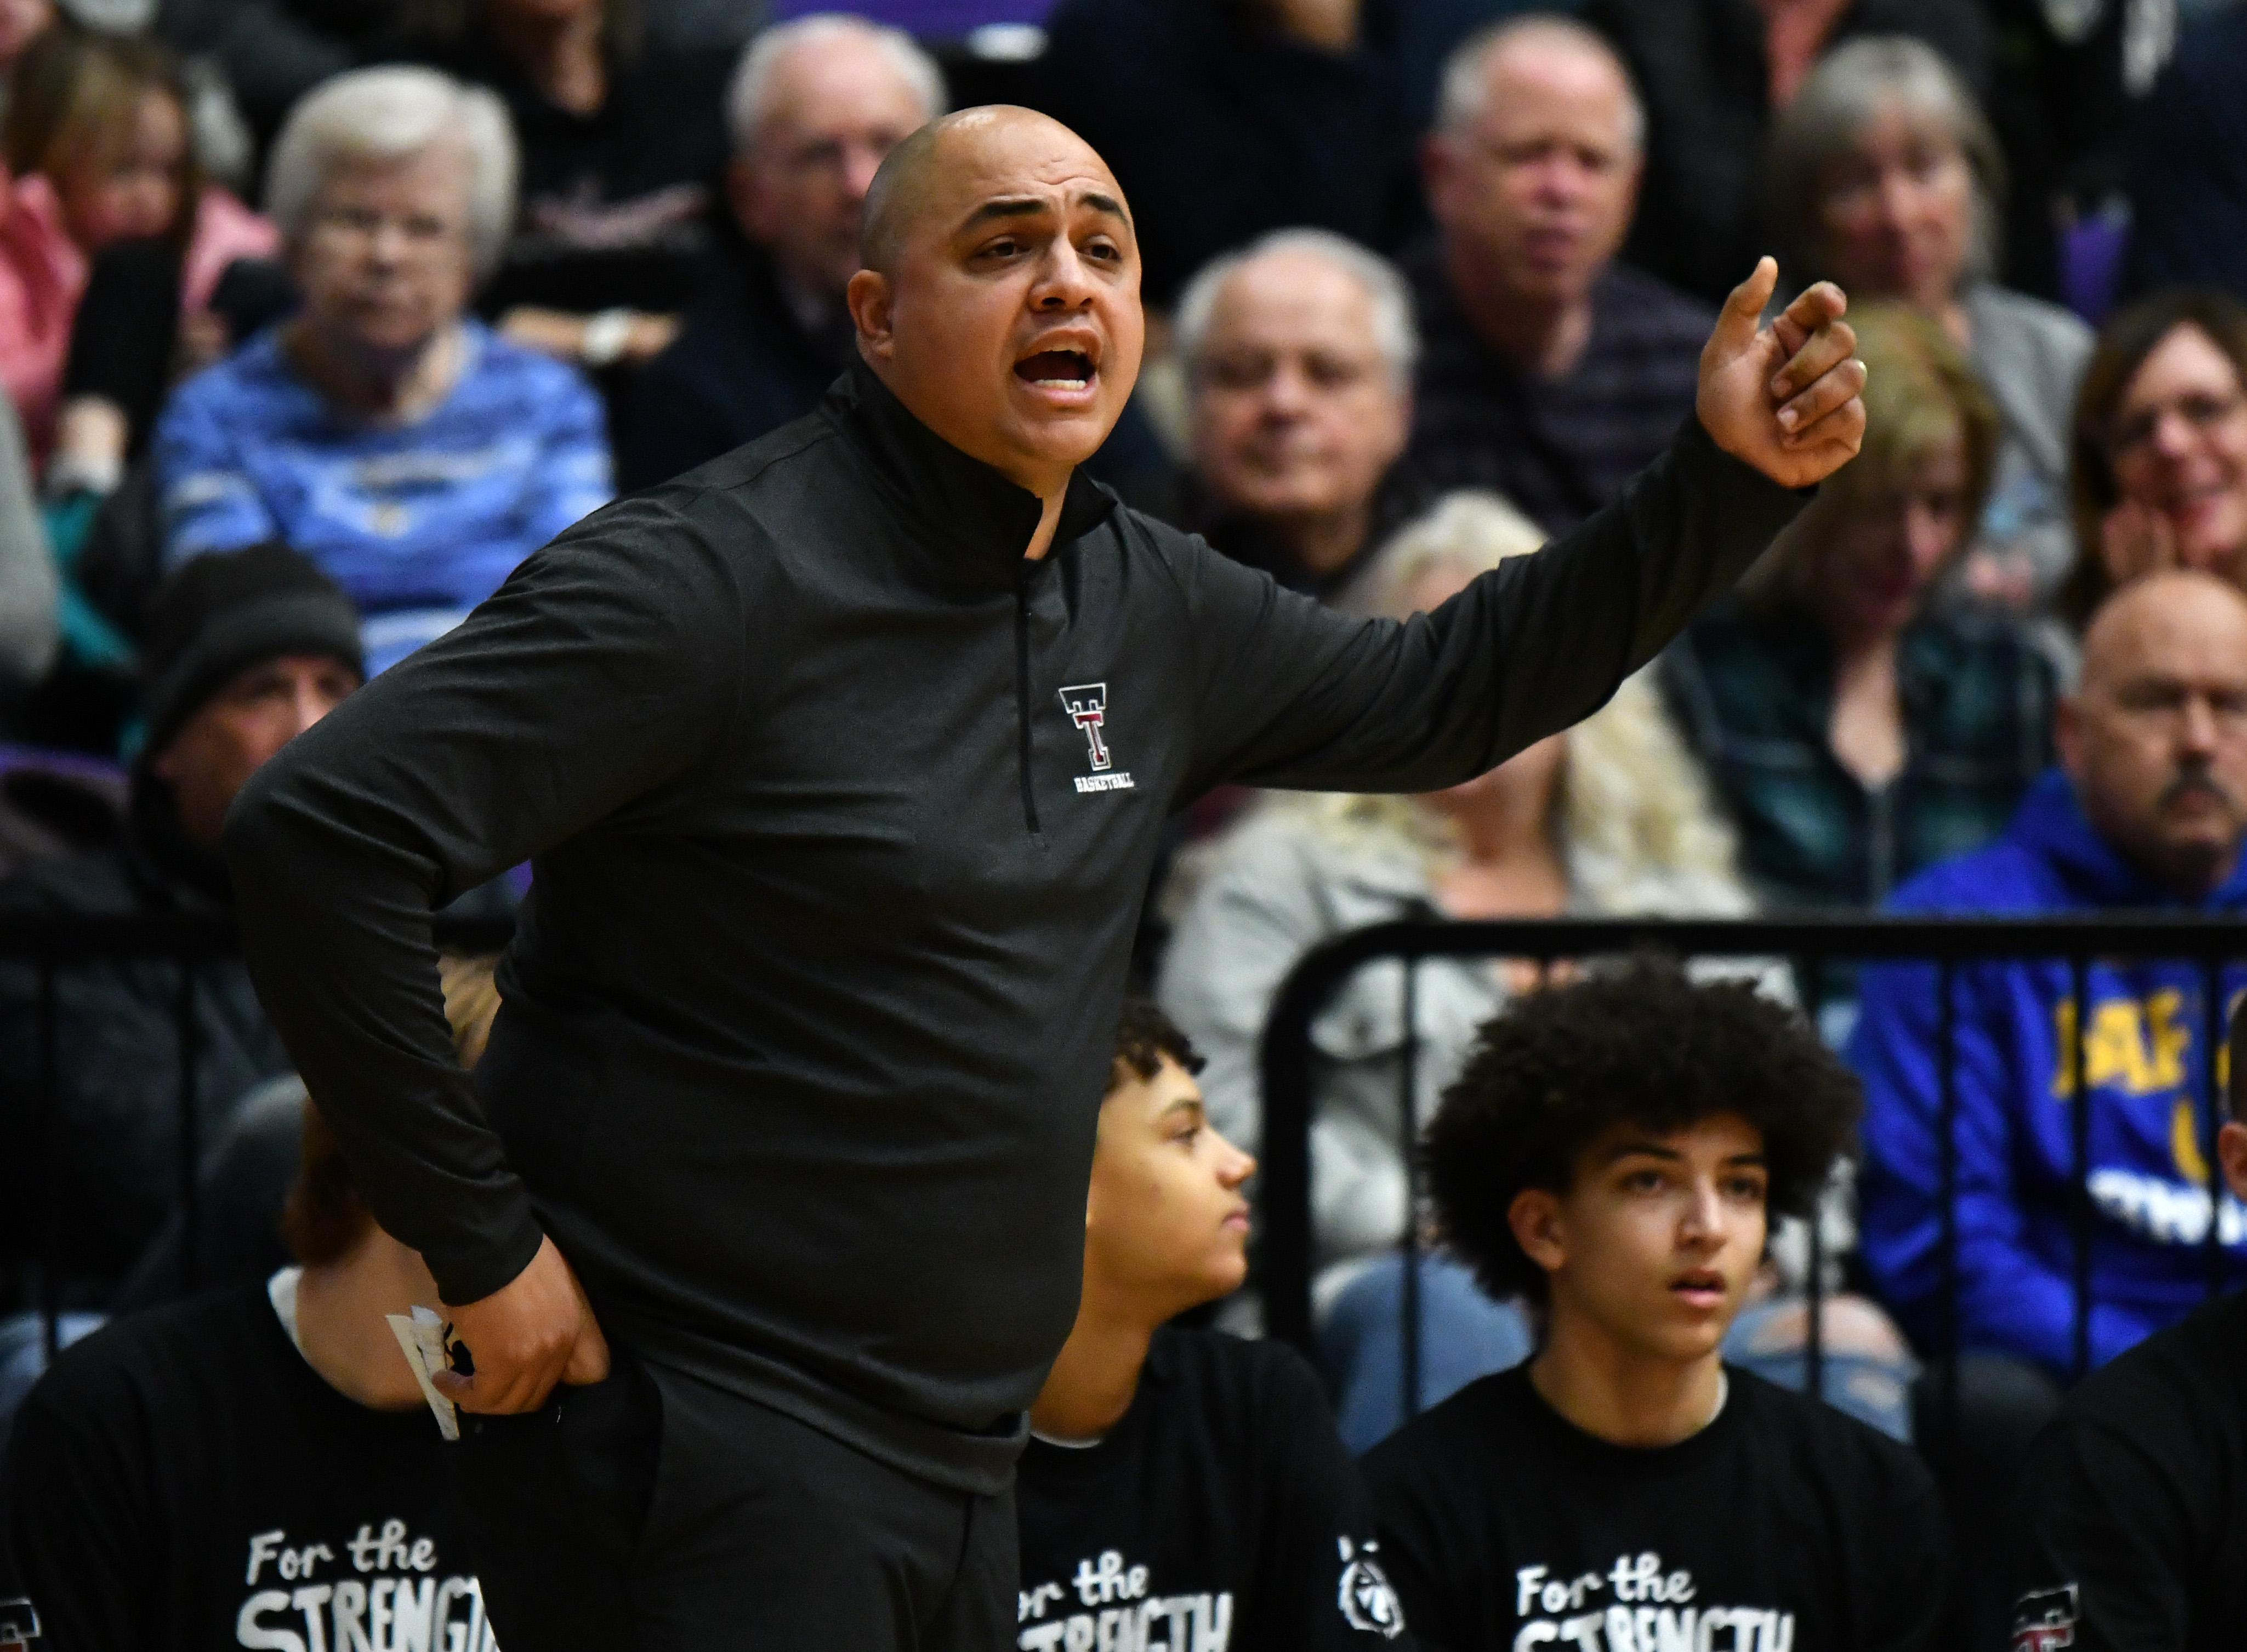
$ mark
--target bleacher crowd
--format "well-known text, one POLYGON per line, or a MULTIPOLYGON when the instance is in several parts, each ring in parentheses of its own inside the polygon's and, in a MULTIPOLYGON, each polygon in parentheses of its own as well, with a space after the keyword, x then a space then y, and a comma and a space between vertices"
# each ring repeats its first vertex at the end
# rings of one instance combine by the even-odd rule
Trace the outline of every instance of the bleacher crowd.
MULTIPOLYGON (((2247 1110, 2211 1137, 2200 1097, 2247 1089, 2219 1043, 2247 974, 2151 959, 1962 966, 1946 1014, 1930 967, 1702 961, 1685 971, 1429 962, 1404 1026, 1394 973, 1366 971, 1321 1014, 1311 1145, 1319 1370, 1262 1341, 1244 1193, 1263 1142, 1257 1044, 1280 983, 1322 940, 1397 918, 2247 912, 2247 8, 2215 0, 898 0, 879 17, 673 0, 0 0, 0 917, 229 912, 220 823, 252 772, 373 676, 456 625, 539 547, 587 515, 812 413, 858 348, 845 297, 873 174, 905 136, 963 100, 1028 103, 1075 127, 1113 167, 1142 249, 1150 353, 1125 417, 1088 468, 1125 501, 1319 603, 1402 621, 1621 500, 1687 420, 1718 304, 1766 251, 1793 293, 1837 282, 1867 369, 1865 443, 1731 594, 1588 719, 1454 790, 1404 797, 1217 791, 1177 816, 1148 902, 1093 1175, 1083 1313, 1032 1419, 1021 1482, 1021 1648, 1188 1652, 1396 1642, 1467 1649, 2204 1648, 2236 1642, 2247 1602, 2247 1110), (1398 1104, 1410 1071, 1432 1208, 1415 1206, 1398 1104), (2079 1328, 2075 1242, 2089 1221, 2088 1328, 2079 1328), (1400 1327, 1421 1325, 1408 1408, 1400 1327)), ((380 1317, 437 1300, 421 1259, 381 1232, 239 963, 203 964, 190 998, 200 1219, 181 1208, 181 978, 153 962, 0 965, 0 1645, 483 1652, 494 1639, 424 1392, 380 1317)), ((447 1005, 469 1064, 499 1004, 487 965, 455 959, 447 1005)), ((461 898, 456 914, 505 918, 532 884, 528 867, 461 898)), ((623 1520, 665 1519, 632 1480, 607 1488, 623 1520)))

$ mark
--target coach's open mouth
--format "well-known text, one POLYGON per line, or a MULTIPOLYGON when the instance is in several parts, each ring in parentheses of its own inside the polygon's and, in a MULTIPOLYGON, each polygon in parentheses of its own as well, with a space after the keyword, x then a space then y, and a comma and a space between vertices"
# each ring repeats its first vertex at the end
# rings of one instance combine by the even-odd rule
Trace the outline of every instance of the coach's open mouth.
POLYGON ((1014 371, 1018 378, 1041 388, 1064 391, 1081 390, 1088 386, 1096 373, 1096 367, 1089 353, 1075 350, 1043 350, 1016 362, 1014 371))
POLYGON ((1708 1307, 1721 1305, 1725 1294, 1725 1283, 1722 1274, 1714 1269, 1692 1269, 1681 1273, 1674 1279, 1670 1287, 1672 1293, 1697 1307, 1708 1307))

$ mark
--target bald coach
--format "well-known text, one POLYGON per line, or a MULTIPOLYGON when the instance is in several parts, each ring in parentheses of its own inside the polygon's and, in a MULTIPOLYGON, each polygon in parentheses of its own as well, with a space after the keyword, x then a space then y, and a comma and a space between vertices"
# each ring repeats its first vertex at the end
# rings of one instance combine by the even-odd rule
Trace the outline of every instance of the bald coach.
POLYGON ((1027 1406, 1073 1323, 1089 1160, 1135 918, 1165 816, 1214 784, 1419 792, 1452 786, 1589 713, 1745 568, 1859 440, 1861 376, 1837 290, 1821 285, 1759 331, 1776 269, 1766 261, 1733 297, 1704 355, 1697 415, 1616 507, 1409 624, 1342 618, 1128 509, 1078 472, 1124 407, 1143 352, 1138 254, 1129 206, 1101 159, 1064 127, 1025 110, 983 107, 927 126, 893 152, 875 182, 850 301, 861 357, 813 416, 586 521, 533 557, 463 626, 379 679, 261 771, 233 812, 226 840, 256 981, 383 1226, 427 1257, 468 1356, 447 1382, 468 1416, 460 1457, 478 1567, 507 1652, 636 1643, 695 1652, 987 1649, 1013 1643, 1014 1534, 1008 1490, 1027 1406), (536 877, 500 978, 504 1003, 472 1089, 446 1036, 428 912, 526 858, 536 877))

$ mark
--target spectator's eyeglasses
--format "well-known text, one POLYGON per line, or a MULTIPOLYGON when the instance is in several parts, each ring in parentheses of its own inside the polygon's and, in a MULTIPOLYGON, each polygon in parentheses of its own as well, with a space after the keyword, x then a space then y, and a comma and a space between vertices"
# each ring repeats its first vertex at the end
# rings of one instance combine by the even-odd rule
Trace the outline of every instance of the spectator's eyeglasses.
POLYGON ((395 230, 406 250, 423 256, 459 242, 461 228, 453 222, 435 214, 386 215, 362 208, 338 206, 322 210, 315 219, 315 229, 338 241, 355 245, 372 242, 386 228, 395 230))
POLYGON ((1836 219, 1860 219, 1878 208, 1891 174, 1897 173, 1916 188, 1930 188, 1957 172, 1970 172, 1970 166, 1962 151, 1950 143, 1916 144, 1899 165, 1891 168, 1859 161, 1830 181, 1824 202, 1825 213, 1836 219))
POLYGON ((868 170, 878 167, 905 133, 881 133, 823 138, 809 140, 782 151, 779 157, 780 165, 787 172, 799 177, 820 174, 840 176, 848 171, 855 161, 868 170))
POLYGON ((2110 462, 2119 464, 2138 454, 2156 438, 2164 420, 2173 413, 2182 420, 2194 436, 2202 436, 2238 413, 2247 399, 2238 389, 2227 393, 2190 393, 2172 400, 2137 410, 2112 426, 2107 444, 2110 462))
POLYGON ((2114 692, 2115 705, 2127 714, 2140 719, 2180 721, 2189 716, 2196 703, 2203 707, 2215 727, 2224 738, 2236 738, 2247 730, 2247 689, 2192 686, 2168 679, 2125 682, 2114 692))
POLYGON ((1238 393, 1265 388, 1291 362, 1311 387, 1325 392, 1353 388, 1381 373, 1384 364, 1378 356, 1353 356, 1333 352, 1315 351, 1287 358, 1271 352, 1214 353, 1199 364, 1197 378, 1202 386, 1238 393))

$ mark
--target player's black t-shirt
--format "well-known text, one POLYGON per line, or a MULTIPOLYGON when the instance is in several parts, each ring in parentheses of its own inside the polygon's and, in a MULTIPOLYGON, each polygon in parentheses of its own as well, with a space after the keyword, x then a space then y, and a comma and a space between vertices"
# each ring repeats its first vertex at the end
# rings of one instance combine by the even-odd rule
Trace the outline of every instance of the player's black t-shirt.
POLYGON ((440 1433, 426 1405, 387 1413, 365 1408, 332 1389, 301 1357, 260 1284, 121 1319, 64 1353, 16 1417, 0 1498, 0 1598, 28 1597, 44 1632, 33 1652, 184 1652, 244 1648, 290 1652, 494 1652, 481 1596, 447 1490, 440 1433))
POLYGON ((1156 1335, 1137 1394, 1124 1418, 1098 1444, 1070 1448, 1033 1437, 1020 1464, 1016 1492, 1022 1543, 1019 1647, 1029 1652, 1127 1647, 1150 1652, 1370 1652, 1396 1641, 1403 1628, 1383 1572, 1363 1486, 1339 1438, 1316 1376, 1285 1346, 1168 1328, 1156 1335))
POLYGON ((2016 1652, 2047 1652, 2064 1646, 2091 1651, 2180 1652, 2238 1648, 2247 1638, 2247 1293, 2211 1302, 2084 1380, 2032 1448, 2006 1535, 2008 1585, 2014 1597, 2012 1635, 2016 1652))
POLYGON ((1574 1428, 1539 1397, 1524 1367, 1477 1381, 1375 1449, 1365 1459, 1385 1565, 1421 1644, 1462 1652, 1849 1652, 1925 1648, 1935 1642, 1943 1594, 1943 1529, 1934 1483, 1914 1453, 1847 1416, 1732 1369, 1725 1408, 1706 1429, 1673 1447, 1616 1447, 1574 1428))

